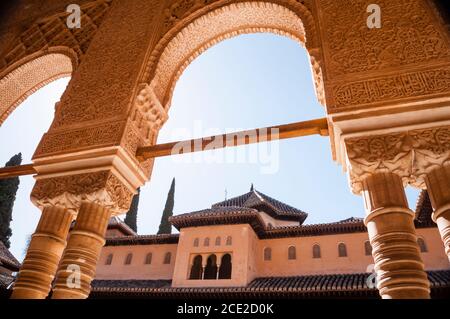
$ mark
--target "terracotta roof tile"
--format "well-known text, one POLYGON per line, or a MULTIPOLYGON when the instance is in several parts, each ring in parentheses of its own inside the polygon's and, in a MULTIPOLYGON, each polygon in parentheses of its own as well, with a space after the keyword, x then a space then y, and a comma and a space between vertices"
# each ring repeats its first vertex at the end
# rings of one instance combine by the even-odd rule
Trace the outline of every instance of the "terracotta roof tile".
POLYGON ((259 208, 265 210, 261 207, 265 207, 269 208, 268 213, 274 217, 283 219, 300 221, 301 224, 306 218, 308 214, 303 211, 286 204, 275 199, 258 191, 254 189, 247 193, 212 205, 212 208, 223 207, 236 207, 259 208))
MULTIPOLYGON (((352 274, 336 274, 283 277, 268 277, 256 278, 246 287, 213 287, 179 288, 171 287, 171 281, 167 280, 93 280, 93 294, 100 292, 106 293, 111 292, 120 294, 129 293, 153 294, 161 296, 167 296, 186 293, 197 295, 200 293, 207 294, 215 294, 218 296, 229 293, 235 293, 239 296, 243 296, 254 293, 260 293, 291 294, 289 295, 319 293, 331 295, 338 292, 374 292, 374 297, 378 294, 377 289, 368 287, 366 283, 370 273, 356 273, 352 274)), ((450 270, 427 271, 432 289, 450 288, 450 270)))
POLYGON ((14 277, 9 275, 0 273, 0 289, 7 289, 10 284, 14 281, 14 277))
POLYGON ((0 265, 2 265, 6 268, 10 269, 13 271, 18 271, 21 265, 20 263, 12 254, 3 243, 4 242, 0 242, 0 265))
POLYGON ((415 215, 415 221, 416 227, 419 226, 434 226, 437 225, 433 222, 431 217, 433 210, 430 198, 428 193, 426 190, 422 190, 418 197, 416 206, 415 215))
POLYGON ((118 229, 122 231, 125 235, 132 236, 137 235, 137 233, 132 229, 123 221, 118 217, 116 215, 115 217, 111 217, 108 223, 108 229, 118 229))
POLYGON ((179 239, 179 234, 162 234, 160 235, 139 235, 133 236, 113 237, 107 238, 105 246, 118 246, 139 245, 145 245, 168 244, 177 244, 179 239))

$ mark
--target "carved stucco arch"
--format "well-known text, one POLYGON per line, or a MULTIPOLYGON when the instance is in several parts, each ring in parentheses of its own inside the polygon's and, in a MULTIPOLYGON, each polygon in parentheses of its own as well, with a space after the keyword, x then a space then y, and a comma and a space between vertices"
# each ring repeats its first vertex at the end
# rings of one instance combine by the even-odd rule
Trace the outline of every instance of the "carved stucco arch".
POLYGON ((0 75, 0 125, 4 122, 11 113, 28 97, 46 85, 58 79, 71 76, 73 71, 77 67, 78 63, 77 55, 73 50, 63 47, 54 47, 46 50, 37 52, 26 57, 16 62, 4 70, 0 75))
POLYGON ((317 97, 320 103, 325 105, 325 98, 321 62, 321 51, 318 45, 318 39, 311 13, 302 4, 295 1, 281 1, 277 3, 266 1, 228 3, 231 1, 218 2, 200 9, 186 17, 164 35, 150 55, 144 74, 143 83, 149 83, 157 97, 167 111, 170 106, 171 98, 177 81, 188 65, 198 56, 212 46, 224 40, 241 34, 256 33, 273 33, 291 38, 307 48, 310 57, 317 97))

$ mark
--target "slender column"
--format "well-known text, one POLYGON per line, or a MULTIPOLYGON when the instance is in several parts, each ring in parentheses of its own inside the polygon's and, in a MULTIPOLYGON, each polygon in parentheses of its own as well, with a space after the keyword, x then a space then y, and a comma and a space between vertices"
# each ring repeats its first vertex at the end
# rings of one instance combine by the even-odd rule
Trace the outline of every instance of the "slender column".
POLYGON ((201 279, 204 280, 205 278, 205 273, 207 262, 207 260, 208 256, 202 255, 202 270, 201 279))
POLYGON ((88 297, 91 289, 90 285, 95 275, 97 264, 101 250, 105 242, 104 238, 109 218, 110 218, 110 211, 104 207, 97 204, 82 202, 80 209, 74 228, 70 233, 69 240, 60 265, 58 269, 56 283, 52 297, 54 299, 82 299, 88 297))
POLYGON ((425 179, 431 202, 435 212, 432 214, 432 218, 438 226, 439 231, 444 244, 446 254, 450 261, 450 165, 445 165, 436 169, 435 169, 428 173, 425 179))
POLYGON ((51 285, 66 244, 66 240, 70 225, 73 219, 73 215, 63 208, 52 206, 44 208, 39 222, 35 232, 32 237, 24 262, 19 272, 18 277, 14 285, 11 298, 16 299, 45 299, 48 295, 51 289, 51 285))
POLYGON ((429 283, 420 254, 413 220, 415 215, 408 207, 406 197, 400 177, 392 173, 378 173, 366 178, 363 182, 363 193, 367 215, 365 220, 372 248, 372 253, 375 263, 375 268, 377 275, 377 286, 383 299, 423 298, 430 298, 429 283))
POLYGON ((217 265, 216 280, 220 279, 219 278, 221 262, 223 255, 222 253, 218 253, 217 255, 216 253, 216 267, 217 265))

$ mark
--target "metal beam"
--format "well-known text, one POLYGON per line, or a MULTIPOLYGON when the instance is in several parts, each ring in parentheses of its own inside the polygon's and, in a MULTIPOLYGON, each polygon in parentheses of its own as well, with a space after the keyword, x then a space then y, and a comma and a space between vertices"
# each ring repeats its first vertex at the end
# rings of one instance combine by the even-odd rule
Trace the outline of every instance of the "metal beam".
MULTIPOLYGON (((138 148, 136 156, 140 162, 151 158, 161 157, 175 154, 179 154, 230 147, 277 140, 304 136, 315 135, 328 136, 328 126, 326 118, 322 118, 313 120, 250 130, 243 131, 201 138, 143 147, 138 148)), ((28 164, 19 166, 0 168, 0 179, 5 179, 19 176, 32 175, 37 173, 32 164, 28 164)))
POLYGON ((151 158, 202 151, 249 144, 312 135, 328 136, 328 124, 326 118, 312 120, 262 128, 212 136, 201 138, 143 147, 138 148, 136 156, 140 162, 151 158))

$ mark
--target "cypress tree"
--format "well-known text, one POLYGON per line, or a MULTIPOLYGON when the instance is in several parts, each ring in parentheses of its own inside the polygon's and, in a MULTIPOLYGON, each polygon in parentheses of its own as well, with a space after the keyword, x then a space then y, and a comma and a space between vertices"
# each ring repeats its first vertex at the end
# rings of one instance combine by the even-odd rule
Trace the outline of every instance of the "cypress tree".
POLYGON ((134 195, 129 211, 128 211, 124 220, 125 224, 126 224, 133 230, 137 233, 137 217, 139 201, 140 193, 140 188, 138 188, 138 191, 136 195, 134 195))
POLYGON ((168 194, 165 206, 161 219, 160 225, 159 227, 158 234, 171 234, 172 229, 171 225, 169 221, 169 217, 173 215, 174 202, 175 186, 175 178, 173 178, 170 189, 168 193, 168 194))
MULTIPOLYGON (((12 214, 14 203, 19 185, 20 182, 18 177, 0 180, 0 241, 4 243, 7 248, 10 248, 10 242, 9 240, 12 234, 12 231, 10 227, 10 223, 12 220, 12 214)), ((9 167, 16 166, 20 165, 22 161, 22 157, 21 152, 11 158, 6 164, 5 167, 9 167)))

